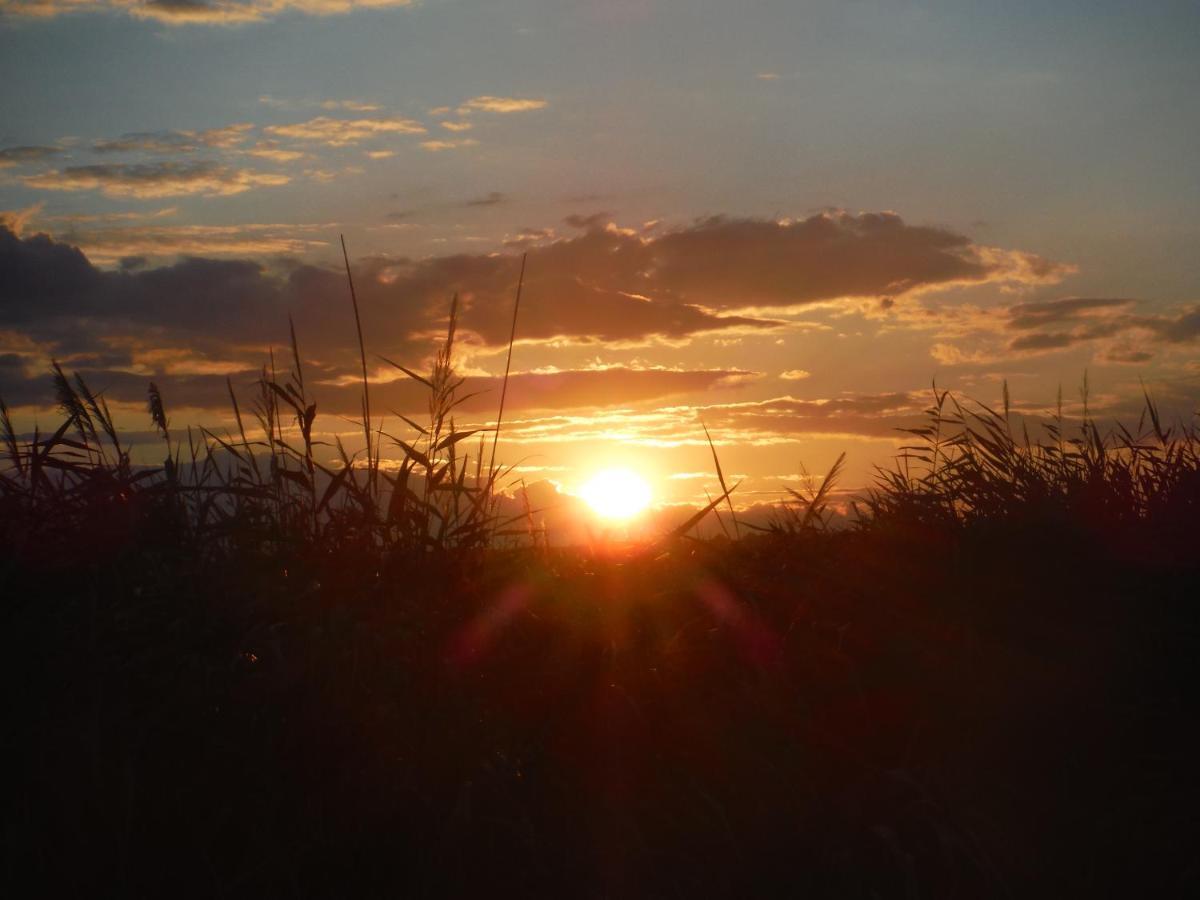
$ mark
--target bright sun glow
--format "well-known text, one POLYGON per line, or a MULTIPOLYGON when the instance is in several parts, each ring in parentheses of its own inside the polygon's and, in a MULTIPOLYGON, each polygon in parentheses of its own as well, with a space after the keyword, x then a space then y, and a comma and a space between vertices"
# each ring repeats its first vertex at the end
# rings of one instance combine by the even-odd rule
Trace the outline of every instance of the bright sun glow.
POLYGON ((608 469, 599 472, 582 487, 581 496, 597 514, 607 519, 629 519, 646 509, 651 499, 651 487, 641 476, 627 469, 608 469))

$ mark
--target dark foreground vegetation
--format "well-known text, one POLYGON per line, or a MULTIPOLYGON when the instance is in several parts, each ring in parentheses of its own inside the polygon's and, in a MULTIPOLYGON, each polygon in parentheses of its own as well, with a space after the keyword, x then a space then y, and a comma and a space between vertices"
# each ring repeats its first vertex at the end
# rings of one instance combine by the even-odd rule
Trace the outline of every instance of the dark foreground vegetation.
POLYGON ((387 470, 364 396, 367 453, 333 467, 314 450, 299 355, 286 382, 265 375, 250 430, 238 412, 238 434, 173 435, 156 390, 149 404, 170 458, 154 469, 131 466, 104 403, 79 379, 57 378, 65 421, 57 433, 21 440, 4 417, 7 457, 0 475, 0 570, 6 695, 3 877, 47 895, 377 897, 525 896, 536 897, 1065 897, 1181 894, 1198 880, 1194 706, 1200 447, 1194 432, 1162 424, 1151 402, 1139 432, 1055 423, 1031 439, 1001 411, 966 411, 936 392, 929 423, 841 529, 828 528, 828 484, 782 508, 774 527, 732 540, 690 540, 685 528, 639 548, 549 549, 525 523, 497 518, 497 467, 456 455, 470 438, 451 423, 455 389, 448 348, 430 377, 431 417, 411 441, 394 438, 403 465, 387 470))

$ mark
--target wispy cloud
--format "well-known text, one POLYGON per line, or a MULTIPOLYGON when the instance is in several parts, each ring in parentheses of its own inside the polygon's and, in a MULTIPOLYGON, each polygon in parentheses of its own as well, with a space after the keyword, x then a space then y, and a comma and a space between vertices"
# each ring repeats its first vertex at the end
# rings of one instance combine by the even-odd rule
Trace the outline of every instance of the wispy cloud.
POLYGON ((300 151, 283 147, 274 141, 259 141, 253 147, 243 151, 247 155, 281 163, 293 161, 303 158, 305 154, 300 151))
POLYGON ((371 101, 367 101, 351 99, 323 99, 305 98, 301 99, 276 97, 269 94, 262 94, 257 99, 259 104, 273 108, 290 110, 318 108, 328 110, 346 110, 354 112, 374 112, 381 109, 381 105, 371 101))
POLYGON ((0 168, 6 168, 28 163, 35 163, 59 155, 63 152, 61 148, 48 146, 17 146, 0 149, 0 168))
POLYGON ((475 146, 477 146, 479 142, 473 139, 445 140, 439 140, 435 139, 421 142, 420 146, 424 149, 431 152, 437 152, 475 146))
POLYGON ((289 182, 289 176, 276 173, 263 173, 205 162, 186 164, 162 162, 145 164, 107 164, 69 167, 24 177, 22 181, 28 186, 47 190, 72 192, 98 190, 107 196, 143 199, 192 195, 224 196, 242 193, 253 188, 282 185, 289 182))
POLYGON ((321 116, 300 123, 268 126, 262 130, 267 133, 281 137, 322 143, 331 146, 342 146, 385 135, 404 134, 424 134, 428 130, 418 122, 404 118, 377 118, 343 119, 321 116))
POLYGON ((72 241, 97 265, 108 265, 133 257, 157 259, 185 256, 241 257, 283 255, 296 256, 326 245, 330 225, 248 223, 223 226, 191 225, 138 225, 119 227, 83 228, 71 232, 72 241))
POLYGON ((99 140, 92 144, 92 150, 101 153, 140 152, 162 154, 187 153, 205 149, 229 149, 243 142, 254 127, 251 123, 238 123, 229 126, 201 131, 175 130, 130 133, 114 139, 99 140))
POLYGON ((136 18, 153 20, 172 25, 231 25, 266 20, 290 11, 317 16, 346 14, 359 9, 410 6, 414 0, 145 0, 141 3, 136 0, 0 0, 0 10, 8 15, 38 18, 50 18, 73 13, 104 12, 122 13, 136 18))
POLYGON ((305 170, 303 174, 311 180, 322 183, 327 183, 344 176, 354 176, 363 174, 365 171, 361 166, 345 166, 340 169, 311 169, 305 170))
POLYGON ((356 112, 371 112, 378 111, 381 107, 377 104, 362 101, 350 100, 325 100, 320 102, 320 107, 328 110, 343 109, 356 112))
POLYGON ((1000 360, 1044 355, 1082 348, 1092 350, 1094 361, 1133 365, 1151 360, 1160 349, 1189 344, 1200 337, 1200 305, 1150 311, 1138 311, 1147 305, 1131 298, 1068 298, 1022 303, 991 310, 968 310, 968 316, 955 318, 950 340, 933 344, 931 355, 946 366, 992 365, 1000 360))
POLYGON ((43 204, 39 203, 21 209, 7 210, 0 210, 0 228, 6 229, 19 238, 26 227, 31 221, 35 220, 43 208, 43 204))
POLYGON ((501 192, 493 191, 485 195, 469 200, 463 205, 467 207, 485 207, 499 205, 504 203, 509 199, 507 195, 501 192))
POLYGON ((472 98, 462 103, 457 110, 461 116, 476 111, 505 114, 537 110, 545 108, 548 104, 547 100, 532 98, 519 98, 485 95, 472 98))

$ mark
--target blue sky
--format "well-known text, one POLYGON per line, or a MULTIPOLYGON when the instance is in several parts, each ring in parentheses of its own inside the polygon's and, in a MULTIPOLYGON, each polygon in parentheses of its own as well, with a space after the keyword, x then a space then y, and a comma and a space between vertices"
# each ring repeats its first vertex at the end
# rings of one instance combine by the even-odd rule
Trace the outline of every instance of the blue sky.
MULTIPOLYGON (((1101 403, 1120 416, 1146 379, 1185 416, 1198 395, 1192 320, 1200 292, 1197 153, 1200 136, 1200 8, 1190 3, 610 2, 428 0, 366 7, 344 0, 165 3, 0 2, 0 200, 21 261, 36 233, 82 250, 97 271, 140 273, 149 284, 184 257, 260 265, 273 301, 247 293, 244 304, 304 304, 278 287, 295 266, 329 266, 341 232, 398 312, 377 308, 381 348, 420 363, 446 292, 459 288, 482 324, 501 293, 470 280, 479 260, 529 249, 531 264, 588 267, 604 242, 584 240, 592 229, 626 229, 642 247, 679 232, 680 260, 730 253, 719 295, 685 277, 647 281, 636 267, 604 289, 667 305, 640 333, 597 328, 607 302, 547 277, 545 334, 522 345, 517 367, 529 373, 619 371, 605 399, 633 413, 677 407, 672 434, 714 402, 714 374, 621 400, 627 381, 669 371, 725 373, 714 418, 779 398, 825 404, 856 399, 865 411, 893 392, 910 398, 874 415, 898 422, 922 406, 917 396, 932 378, 991 400, 1005 377, 1034 408, 1089 370, 1101 403), (874 280, 824 270, 831 253, 807 256, 815 230, 790 227, 823 214, 855 249, 844 262, 876 273, 874 280), (985 262, 961 278, 924 253, 942 239, 922 227, 962 240, 947 252, 985 262), (777 228, 696 229, 712 216, 777 228), (776 326, 712 323, 695 312, 777 322, 776 326), (771 273, 770 303, 753 295, 757 268, 771 273), (590 332, 566 312, 591 304, 590 332), (681 302, 694 325, 682 327, 672 311, 681 302)), ((78 340, 80 309, 39 318, 34 297, 8 296, 7 392, 37 411, 36 379, 51 355, 95 365, 96 379, 246 372, 260 344, 217 331, 194 343, 172 322, 142 314, 110 289, 83 316, 107 349, 124 348, 107 368, 78 340)), ((892 448, 874 427, 849 418, 796 431, 799 412, 780 406, 778 440, 730 441, 741 468, 764 479, 792 471, 799 456, 819 463, 848 443, 861 475, 892 448)), ((545 441, 529 445, 569 469, 631 445, 666 473, 698 462, 695 444, 545 441)), ((482 326, 464 345, 464 371, 494 376, 499 355, 482 326)), ((335 380, 344 358, 323 332, 313 346, 335 380)))

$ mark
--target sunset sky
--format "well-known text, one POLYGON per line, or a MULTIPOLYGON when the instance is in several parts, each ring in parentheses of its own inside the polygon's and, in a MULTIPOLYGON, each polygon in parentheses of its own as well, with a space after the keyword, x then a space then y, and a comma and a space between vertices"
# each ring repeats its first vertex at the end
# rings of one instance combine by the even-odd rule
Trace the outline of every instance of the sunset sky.
POLYGON ((424 397, 379 357, 426 369, 455 291, 462 297, 458 366, 479 395, 461 414, 479 424, 495 414, 521 253, 529 256, 501 454, 530 480, 547 478, 574 492, 595 469, 619 464, 644 473, 662 502, 695 502, 715 485, 701 418, 717 442, 726 471, 744 479, 741 503, 762 502, 848 451, 847 484, 864 485, 928 403, 931 381, 992 404, 1007 378, 1016 406, 1037 416, 1053 406, 1059 384, 1071 409, 1086 369, 1100 419, 1136 418, 1143 382, 1172 417, 1191 417, 1200 399, 1200 7, 1195 2, 712 2, 708 0, 106 0, 0 0, 0 393, 22 429, 54 423, 51 357, 105 391, 131 432, 147 432, 145 385, 155 379, 176 423, 229 424, 225 377, 248 389, 271 348, 286 347, 290 312, 321 406, 320 429, 356 438, 358 350, 337 235, 344 234, 355 268, 377 411, 421 413, 424 397))

